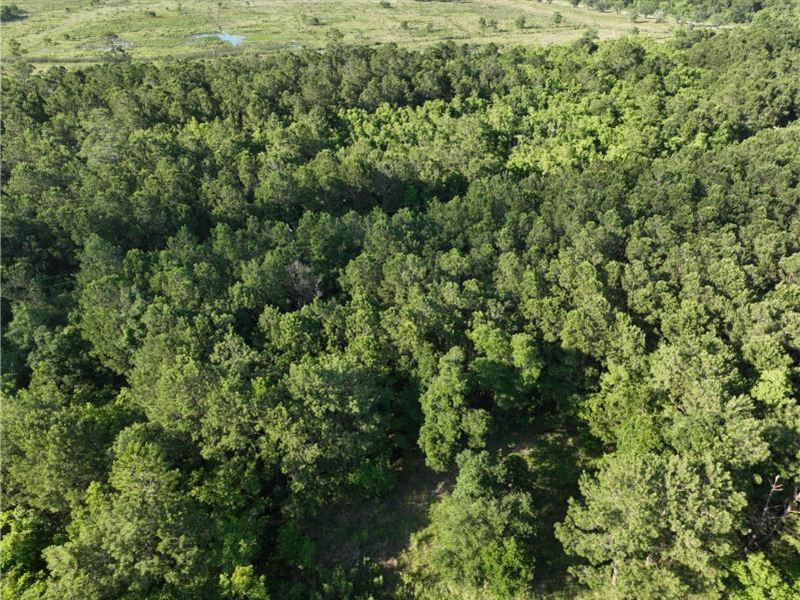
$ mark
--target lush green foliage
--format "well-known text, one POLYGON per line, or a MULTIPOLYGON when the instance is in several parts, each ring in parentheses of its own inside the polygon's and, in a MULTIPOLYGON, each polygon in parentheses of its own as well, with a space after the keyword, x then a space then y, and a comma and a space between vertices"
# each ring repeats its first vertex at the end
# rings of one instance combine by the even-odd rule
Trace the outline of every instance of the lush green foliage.
POLYGON ((432 547, 420 572, 410 571, 408 591, 413 596, 473 597, 512 598, 528 595, 535 574, 535 513, 531 495, 526 489, 531 483, 527 465, 521 457, 511 454, 501 463, 484 451, 478 454, 466 452, 459 455, 457 480, 450 496, 434 507, 431 514, 432 524, 423 535, 432 547))
POLYGON ((11 598, 357 598, 396 593, 427 597, 517 598, 553 592, 602 598, 790 598, 800 590, 800 124, 800 38, 795 13, 765 10, 745 30, 683 31, 664 46, 634 37, 599 44, 591 34, 569 47, 518 49, 440 45, 418 52, 383 46, 161 65, 133 62, 35 74, 17 64, 3 78, 3 485, 2 594, 11 598), (322 548, 320 530, 363 503, 403 504, 406 482, 427 472, 423 462, 446 477, 406 556, 349 554, 345 539, 322 548), (573 458, 574 469, 562 469, 541 450, 545 439, 573 458))
POLYGON ((713 20, 723 22, 745 22, 750 20, 754 14, 769 4, 778 5, 778 1, 762 0, 572 0, 572 4, 576 5, 581 3, 601 10, 624 10, 645 16, 670 14, 680 19, 687 19, 695 21, 702 21, 713 20))

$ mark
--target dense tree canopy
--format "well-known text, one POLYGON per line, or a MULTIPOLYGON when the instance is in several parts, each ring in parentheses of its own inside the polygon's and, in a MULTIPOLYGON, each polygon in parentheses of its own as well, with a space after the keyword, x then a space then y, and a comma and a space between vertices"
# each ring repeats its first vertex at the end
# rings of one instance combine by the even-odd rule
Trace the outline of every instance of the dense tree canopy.
MULTIPOLYGON (((2 129, 3 509, 2 594, 11 598, 198 598, 537 597, 552 593, 602 598, 791 598, 800 594, 800 35, 797 10, 760 10, 749 27, 711 32, 686 28, 662 45, 632 36, 599 44, 590 33, 571 46, 523 49, 441 44, 421 51, 333 46, 324 51, 158 64, 134 61, 69 70, 4 69, 2 129), (334 559, 321 539, 336 515, 368 502, 401 503, 408 478, 424 478, 431 468, 445 482, 398 567, 342 551, 334 559), (537 451, 552 439, 575 468, 559 471, 537 451)), ((730 10, 752 10, 753 2, 729 2, 730 10)))

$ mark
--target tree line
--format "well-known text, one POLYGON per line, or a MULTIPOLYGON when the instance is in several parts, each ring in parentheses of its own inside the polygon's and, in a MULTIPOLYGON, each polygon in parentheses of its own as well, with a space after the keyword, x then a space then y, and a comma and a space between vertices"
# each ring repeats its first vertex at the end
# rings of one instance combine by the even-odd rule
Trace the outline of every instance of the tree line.
POLYGON ((753 18, 754 14, 765 8, 778 7, 782 4, 781 0, 569 0, 573 6, 583 5, 603 11, 613 10, 618 11, 626 11, 634 15, 664 17, 668 15, 675 17, 678 21, 730 23, 741 23, 748 22, 753 18))

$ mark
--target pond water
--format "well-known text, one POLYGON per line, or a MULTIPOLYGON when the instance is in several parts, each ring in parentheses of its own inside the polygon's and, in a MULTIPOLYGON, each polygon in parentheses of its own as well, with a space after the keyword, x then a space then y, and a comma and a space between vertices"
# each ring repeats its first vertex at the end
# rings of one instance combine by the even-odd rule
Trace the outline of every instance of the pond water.
POLYGON ((243 42, 246 36, 242 35, 229 34, 225 32, 219 32, 217 33, 207 33, 195 34, 191 37, 196 38, 215 37, 224 42, 230 43, 233 46, 237 46, 243 42))

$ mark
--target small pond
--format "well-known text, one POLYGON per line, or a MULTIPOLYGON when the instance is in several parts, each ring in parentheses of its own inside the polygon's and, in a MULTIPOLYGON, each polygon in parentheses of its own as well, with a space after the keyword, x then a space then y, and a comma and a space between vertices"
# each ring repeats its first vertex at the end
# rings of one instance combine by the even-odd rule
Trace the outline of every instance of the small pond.
POLYGON ((215 37, 224 42, 226 42, 234 46, 238 46, 244 41, 245 37, 244 35, 229 34, 225 32, 219 32, 217 33, 208 33, 194 34, 191 38, 198 38, 215 37))

